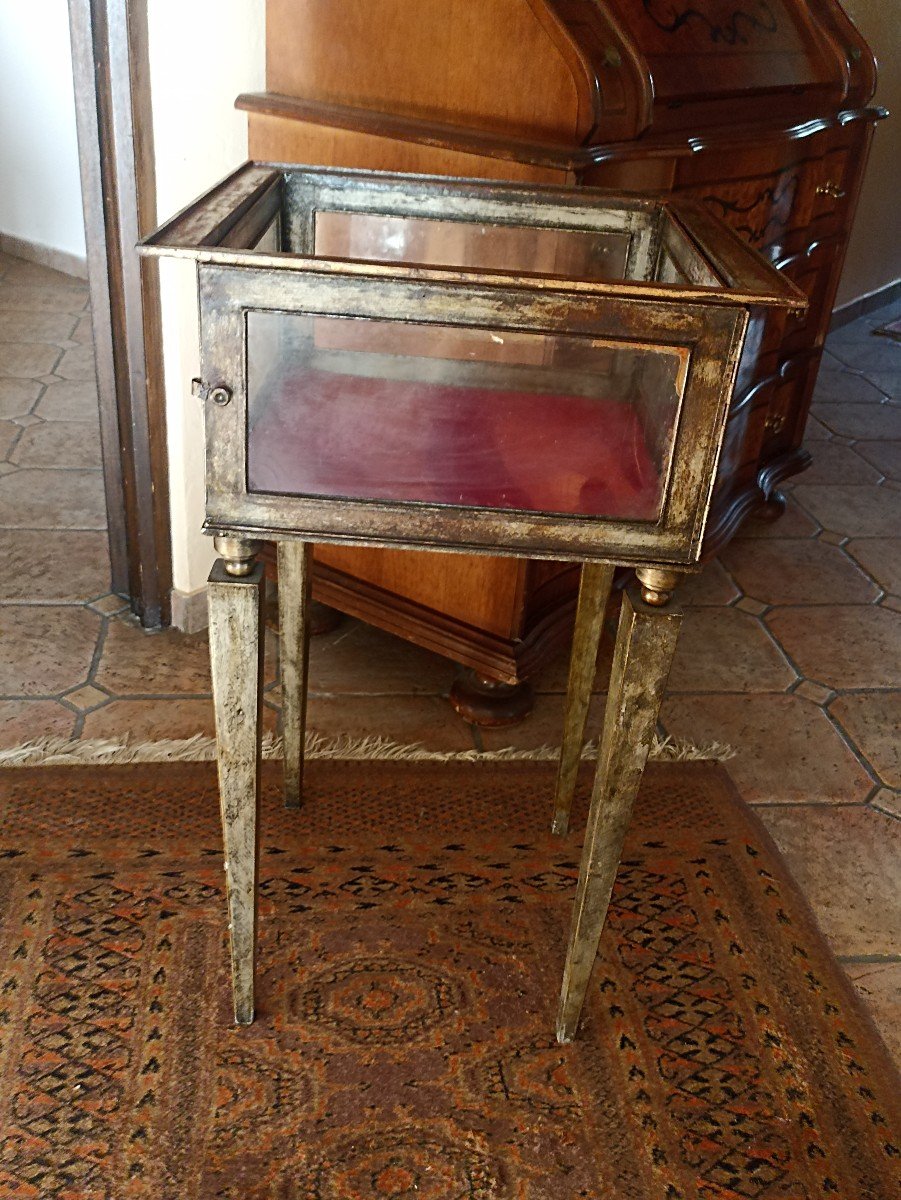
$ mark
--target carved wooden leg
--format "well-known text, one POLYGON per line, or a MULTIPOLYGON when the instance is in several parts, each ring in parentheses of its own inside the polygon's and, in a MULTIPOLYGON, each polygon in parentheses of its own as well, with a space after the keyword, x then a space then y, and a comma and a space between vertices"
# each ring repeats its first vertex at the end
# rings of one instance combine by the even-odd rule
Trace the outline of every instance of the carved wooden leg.
POLYGON ((217 738, 219 784, 231 942, 232 974, 235 1021, 240 1024, 250 1024, 254 1016, 254 973, 256 930, 256 891, 260 770, 264 579, 262 566, 254 563, 256 544, 232 538, 216 538, 216 549, 224 556, 214 564, 208 585, 210 655, 217 738))
POLYGON ((284 752, 284 775, 285 807, 299 808, 302 800, 307 698, 312 569, 312 544, 296 541, 287 541, 278 543, 278 581, 282 700, 282 732, 284 752))
POLYGON ((555 790, 552 831, 563 836, 568 830, 570 813, 584 741, 587 717, 597 665, 597 657, 606 609, 613 581, 614 567, 607 564, 584 563, 582 569, 565 707, 563 737, 555 790))
POLYGON ((570 1042, 576 1031, 622 851, 624 838, 652 740, 681 622, 681 612, 658 587, 648 584, 644 591, 656 598, 651 606, 632 587, 624 593, 605 717, 605 722, 580 869, 566 959, 557 1026, 558 1042, 570 1042))

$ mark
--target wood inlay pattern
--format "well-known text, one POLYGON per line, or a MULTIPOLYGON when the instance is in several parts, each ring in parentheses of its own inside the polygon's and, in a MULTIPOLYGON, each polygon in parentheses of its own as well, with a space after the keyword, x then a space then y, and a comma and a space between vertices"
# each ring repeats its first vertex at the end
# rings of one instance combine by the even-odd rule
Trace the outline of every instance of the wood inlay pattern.
POLYGON ((736 8, 727 16, 716 18, 694 6, 687 6, 680 9, 677 4, 655 0, 643 0, 643 7, 649 18, 664 32, 673 35, 693 22, 698 22, 707 27, 711 41, 731 46, 750 44, 751 35, 776 33, 780 27, 768 0, 758 0, 747 9, 736 8))

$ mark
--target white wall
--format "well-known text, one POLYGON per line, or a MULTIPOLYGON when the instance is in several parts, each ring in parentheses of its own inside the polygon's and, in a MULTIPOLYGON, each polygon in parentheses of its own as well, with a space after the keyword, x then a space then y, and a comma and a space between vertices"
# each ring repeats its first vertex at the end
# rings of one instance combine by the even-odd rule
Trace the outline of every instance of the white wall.
POLYGON ((901 152, 901 0, 842 0, 843 6, 869 44, 878 61, 879 75, 874 102, 889 108, 891 116, 877 126, 836 303, 839 307, 880 289, 901 278, 901 222, 898 215, 897 192, 901 152))
POLYGON ((85 253, 68 18, 67 0, 0 0, 0 233, 83 258, 85 253))
MULTIPOLYGON (((208 0, 155 0, 149 7, 150 64, 159 220, 164 221, 247 158, 247 117, 233 108, 239 92, 265 90, 265 0, 216 0, 214 20, 208 0)), ((190 393, 190 379, 198 373, 198 358, 195 272, 192 264, 162 260, 161 289, 168 437, 174 590, 188 594, 204 587, 213 557, 211 540, 199 533, 204 514, 204 462, 201 405, 190 393)))

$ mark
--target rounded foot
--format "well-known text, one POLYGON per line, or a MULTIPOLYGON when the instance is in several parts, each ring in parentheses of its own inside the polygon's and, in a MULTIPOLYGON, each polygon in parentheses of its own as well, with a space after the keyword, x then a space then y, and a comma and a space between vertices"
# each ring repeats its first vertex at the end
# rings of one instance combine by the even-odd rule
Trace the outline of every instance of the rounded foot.
POLYGON ((781 491, 775 490, 768 497, 762 498, 752 511, 752 515, 754 519, 768 523, 773 523, 784 515, 788 503, 785 496, 781 491))
POLYGON ((343 613, 319 601, 312 600, 310 611, 310 636, 319 636, 329 633, 340 626, 343 620, 343 613))
POLYGON ((519 724, 531 713, 534 703, 534 696, 531 686, 526 682, 510 684, 492 680, 468 668, 454 683, 450 692, 450 701, 453 707, 468 723, 480 726, 495 728, 519 724))

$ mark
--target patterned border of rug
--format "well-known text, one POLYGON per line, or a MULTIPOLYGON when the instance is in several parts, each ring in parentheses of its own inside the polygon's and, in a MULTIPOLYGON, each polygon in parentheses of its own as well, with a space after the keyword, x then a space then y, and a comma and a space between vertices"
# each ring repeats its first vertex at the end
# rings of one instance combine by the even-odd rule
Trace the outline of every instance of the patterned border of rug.
POLYGON ((300 814, 284 812, 277 766, 264 771, 257 1021, 243 1030, 230 1025, 222 866, 214 769, 209 765, 37 768, 4 772, 0 783, 0 1196, 93 1200, 756 1200, 888 1200, 899 1184, 899 1081, 883 1047, 765 831, 717 764, 652 763, 637 804, 578 1039, 563 1048, 553 1039, 554 1018, 583 823, 587 771, 572 835, 557 840, 548 833, 553 765, 319 761, 309 767, 309 800, 300 814))

